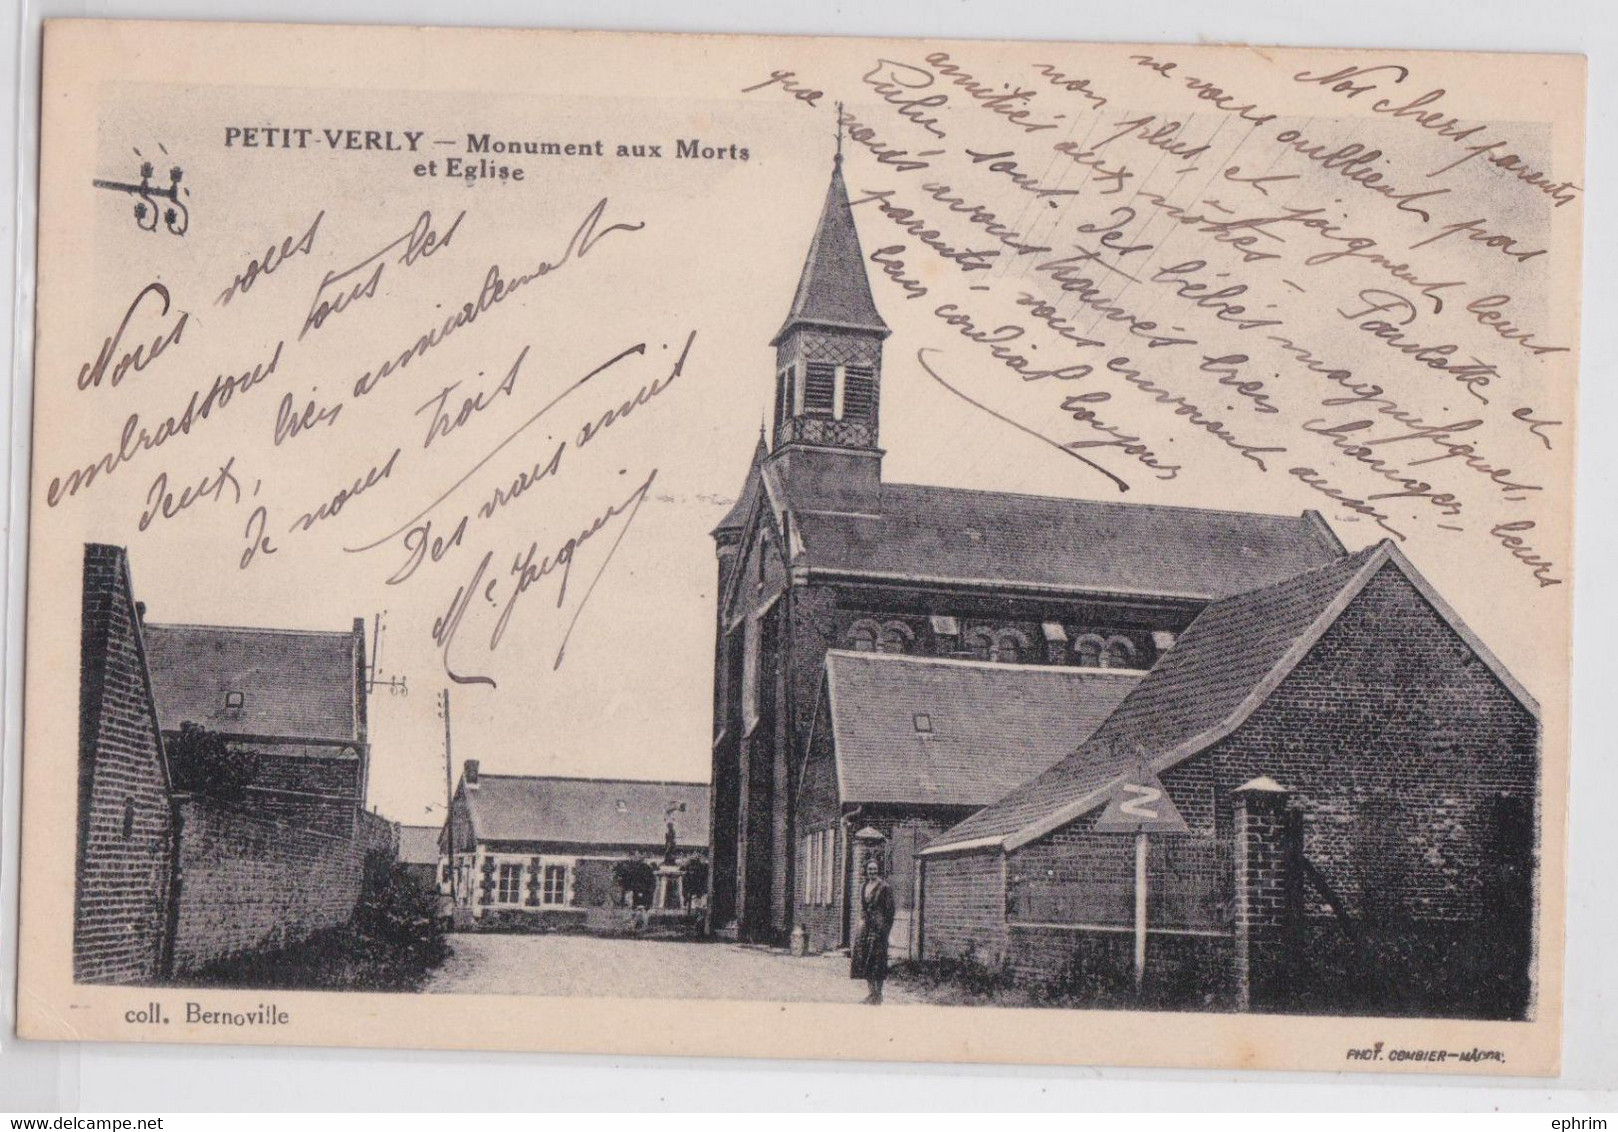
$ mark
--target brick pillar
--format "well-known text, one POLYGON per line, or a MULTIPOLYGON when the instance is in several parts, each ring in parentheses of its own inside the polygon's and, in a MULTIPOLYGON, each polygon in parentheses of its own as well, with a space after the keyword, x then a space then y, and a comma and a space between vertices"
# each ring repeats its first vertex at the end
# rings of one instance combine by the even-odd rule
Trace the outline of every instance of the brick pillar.
POLYGON ((1238 1009, 1246 1011, 1266 1001, 1283 957, 1283 935, 1286 907, 1286 878, 1285 845, 1287 802, 1291 793, 1272 779, 1265 777, 1251 780, 1233 792, 1234 844, 1234 977, 1238 1009))

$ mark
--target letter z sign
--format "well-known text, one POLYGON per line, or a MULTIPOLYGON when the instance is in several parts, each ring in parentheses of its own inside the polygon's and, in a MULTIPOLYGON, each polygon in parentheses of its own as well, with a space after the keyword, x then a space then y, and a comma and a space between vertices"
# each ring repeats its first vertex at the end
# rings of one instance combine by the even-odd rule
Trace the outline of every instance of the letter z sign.
POLYGON ((1111 798, 1094 828, 1103 832, 1188 833, 1187 827, 1161 783, 1149 769, 1143 766, 1126 775, 1114 786, 1111 798))

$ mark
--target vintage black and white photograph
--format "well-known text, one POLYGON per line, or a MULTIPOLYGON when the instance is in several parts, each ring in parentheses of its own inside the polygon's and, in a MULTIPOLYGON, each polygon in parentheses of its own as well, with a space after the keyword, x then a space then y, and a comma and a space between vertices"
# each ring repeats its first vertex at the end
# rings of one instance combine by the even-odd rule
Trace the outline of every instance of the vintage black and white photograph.
POLYGON ((1555 1072, 1561 1010, 1572 470, 1583 95, 1582 60, 1524 55, 1543 83, 1508 99, 1469 55, 1198 48, 444 32, 408 90, 361 62, 341 100, 257 49, 284 35, 336 56, 407 30, 57 23, 47 35, 45 148, 29 620, 23 983, 40 988, 23 1027, 98 1038, 1537 1074, 1555 1072), (194 60, 173 76, 146 62, 112 88, 94 62, 136 44, 194 60))

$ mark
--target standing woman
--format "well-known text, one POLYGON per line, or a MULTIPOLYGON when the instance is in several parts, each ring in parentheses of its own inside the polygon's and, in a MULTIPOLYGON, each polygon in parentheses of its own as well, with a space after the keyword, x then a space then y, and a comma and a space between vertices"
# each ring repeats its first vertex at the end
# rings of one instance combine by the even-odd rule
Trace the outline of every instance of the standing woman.
POLYGON ((864 1004, 880 1005, 883 999, 883 985, 887 972, 889 935, 895 918, 895 905, 891 886, 882 876, 877 856, 873 855, 866 860, 864 881, 861 891, 862 924, 851 957, 851 978, 866 980, 869 988, 864 1004))

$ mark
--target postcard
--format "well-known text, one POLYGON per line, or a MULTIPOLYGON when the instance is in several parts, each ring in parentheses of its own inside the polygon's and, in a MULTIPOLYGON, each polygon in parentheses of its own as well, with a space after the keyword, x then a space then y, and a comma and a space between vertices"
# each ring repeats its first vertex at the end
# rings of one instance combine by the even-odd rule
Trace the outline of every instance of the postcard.
POLYGON ((20 1032, 35 1039, 383 1046, 846 1059, 1555 1075, 1561 1022, 1584 97, 1582 58, 1384 51, 65 21, 46 28, 28 560, 20 1032))

